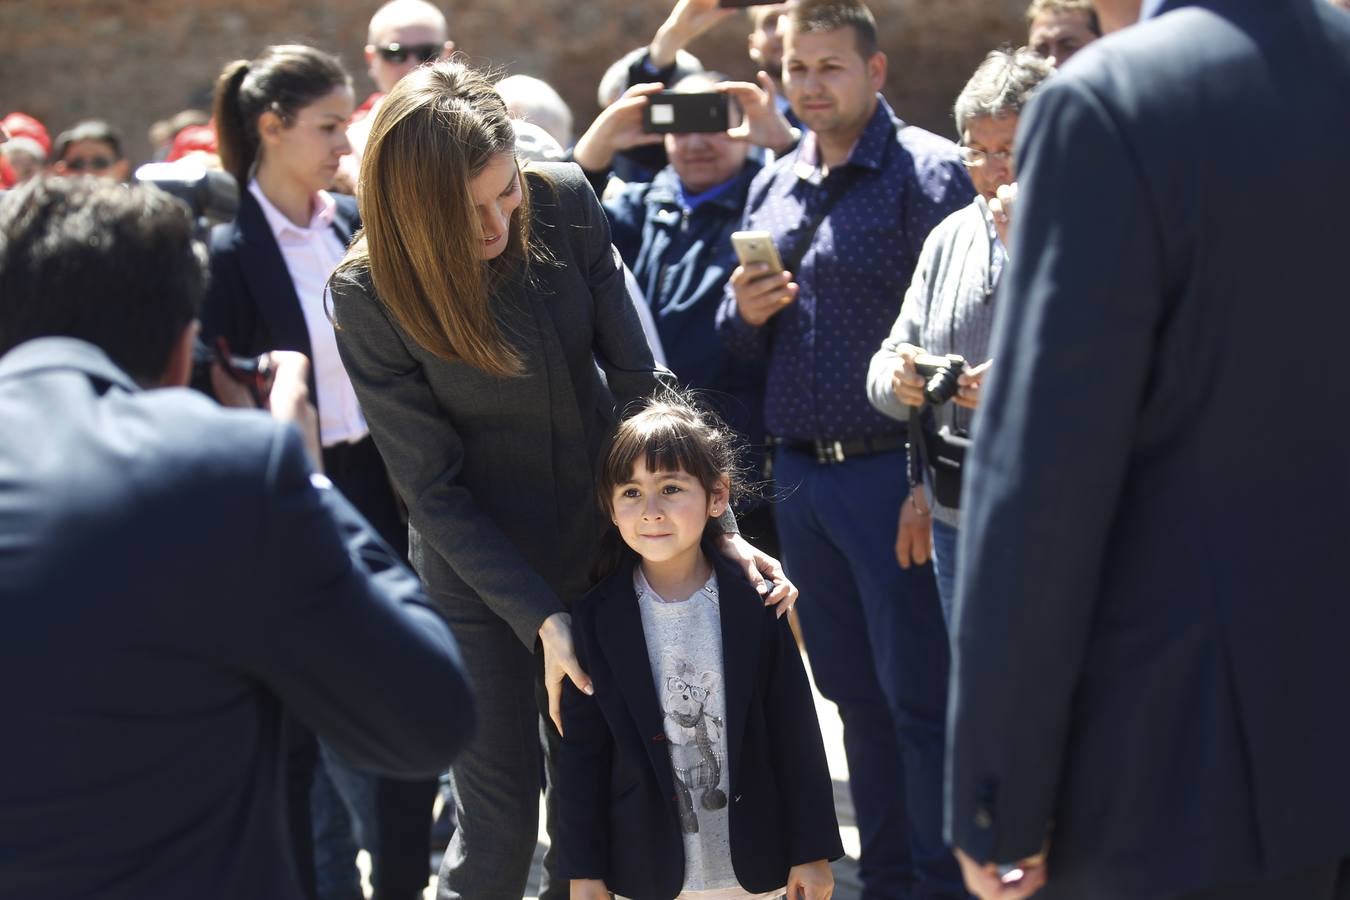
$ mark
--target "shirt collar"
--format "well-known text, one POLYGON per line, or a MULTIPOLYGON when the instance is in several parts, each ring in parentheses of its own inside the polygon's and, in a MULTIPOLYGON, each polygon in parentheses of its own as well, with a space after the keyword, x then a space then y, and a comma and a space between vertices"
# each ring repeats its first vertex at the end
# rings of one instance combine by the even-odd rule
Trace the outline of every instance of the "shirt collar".
POLYGON ((264 195, 255 177, 249 184, 249 190, 259 204, 274 236, 279 239, 285 234, 292 233, 305 236, 331 228, 334 221, 337 207, 336 200, 327 191, 319 190, 312 199, 313 212, 310 221, 306 227, 296 226, 264 195))
POLYGON ((741 173, 720 184, 696 194, 691 194, 681 182, 679 187, 681 204, 684 209, 691 212, 704 203, 716 200, 724 196, 733 189, 738 182, 741 173))
MULTIPOLYGON (((897 128, 900 123, 885 98, 878 94, 876 107, 871 118, 852 148, 845 165, 854 165, 876 170, 883 169, 885 153, 890 143, 894 142, 897 128)), ((798 151, 794 172, 799 178, 808 179, 814 176, 819 168, 820 162, 818 139, 814 132, 808 132, 803 138, 798 151)))
MULTIPOLYGON (((636 564, 633 569, 633 585, 639 599, 649 597, 655 602, 659 603, 676 602, 680 601, 667 601, 652 589, 646 579, 640 564, 636 564)), ((702 587, 687 599, 693 599, 701 594, 716 604, 718 603, 718 585, 715 567, 710 573, 709 577, 702 587)))

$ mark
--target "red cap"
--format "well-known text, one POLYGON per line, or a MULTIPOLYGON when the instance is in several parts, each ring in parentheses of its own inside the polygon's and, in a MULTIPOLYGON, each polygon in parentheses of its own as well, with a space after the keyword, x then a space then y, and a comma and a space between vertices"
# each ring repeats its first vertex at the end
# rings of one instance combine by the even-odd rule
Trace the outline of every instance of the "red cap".
POLYGON ((218 152, 216 135, 214 129, 207 125, 186 126, 180 130, 174 138, 170 150, 165 158, 166 162, 173 162, 192 152, 201 151, 214 154, 218 152))
POLYGON ((42 148, 45 155, 50 156, 52 144, 50 136, 46 128, 40 121, 29 115, 19 112, 14 112, 4 117, 3 122, 4 127, 11 137, 27 137, 38 143, 42 148))

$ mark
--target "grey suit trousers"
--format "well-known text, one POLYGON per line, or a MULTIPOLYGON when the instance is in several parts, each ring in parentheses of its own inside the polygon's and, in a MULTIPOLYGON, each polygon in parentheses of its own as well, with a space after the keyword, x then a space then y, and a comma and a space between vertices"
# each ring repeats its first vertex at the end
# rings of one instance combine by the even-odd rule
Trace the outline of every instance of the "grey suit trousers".
MULTIPOLYGON (((438 877, 437 900, 519 900, 525 893, 530 865, 536 847, 541 779, 541 718, 535 689, 542 689, 542 663, 521 642, 511 627, 478 599, 444 593, 433 598, 461 646, 465 670, 479 703, 480 717, 476 737, 450 768, 458 825, 445 854, 438 877)), ((566 900, 569 883, 555 880, 541 892, 541 899, 566 900)))

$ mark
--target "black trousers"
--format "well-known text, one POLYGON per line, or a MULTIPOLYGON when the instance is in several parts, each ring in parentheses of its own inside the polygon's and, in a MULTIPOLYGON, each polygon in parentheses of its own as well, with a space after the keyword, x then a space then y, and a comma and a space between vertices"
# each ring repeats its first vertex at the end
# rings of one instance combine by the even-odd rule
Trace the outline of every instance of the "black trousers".
POLYGON ((1334 860, 1315 867, 1273 879, 1230 885, 1185 895, 1176 900, 1350 900, 1350 857, 1334 860))
MULTIPOLYGON (((410 900, 420 898, 430 876, 430 838, 433 806, 438 787, 436 779, 404 780, 380 777, 375 786, 375 841, 379 850, 372 862, 372 881, 376 900, 410 900)), ((382 460, 369 435, 357 443, 330 446, 323 449, 324 473, 401 558, 407 556, 407 526, 382 460)), ((318 754, 313 735, 293 719, 288 723, 287 800, 293 845, 302 884, 308 898, 316 898, 310 794, 318 754)))

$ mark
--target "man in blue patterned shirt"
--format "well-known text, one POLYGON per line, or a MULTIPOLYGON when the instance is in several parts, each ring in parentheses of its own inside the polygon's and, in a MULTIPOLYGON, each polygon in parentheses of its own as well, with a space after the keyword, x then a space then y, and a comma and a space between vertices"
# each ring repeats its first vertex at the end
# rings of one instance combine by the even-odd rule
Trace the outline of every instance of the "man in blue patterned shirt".
POLYGON ((787 496, 776 509, 785 565, 802 592, 802 626, 818 687, 839 706, 862 847, 860 870, 865 898, 965 897, 955 863, 941 836, 945 701, 949 661, 947 638, 930 567, 925 560, 896 560, 897 517, 927 512, 926 505, 906 504, 905 430, 869 407, 864 384, 870 356, 894 320, 926 236, 943 218, 972 201, 974 190, 951 142, 899 121, 878 93, 886 78, 886 56, 877 49, 874 17, 859 0, 805 0, 785 16, 783 86, 794 111, 809 130, 797 149, 765 169, 752 184, 742 228, 769 231, 789 272, 770 273, 764 265, 735 270, 718 315, 717 329, 732 352, 768 362, 765 426, 774 439, 774 476, 787 496))

